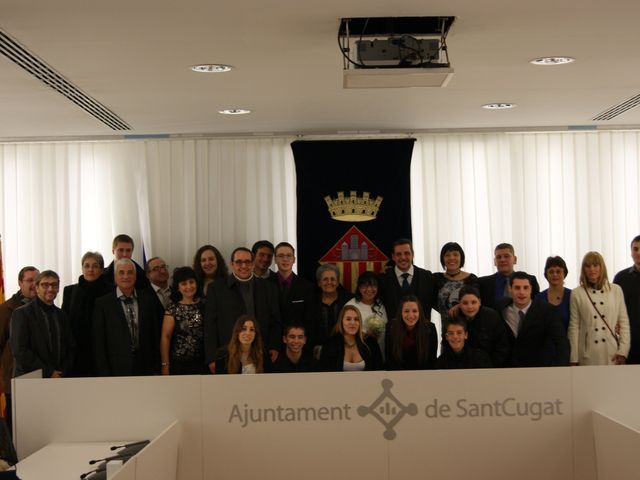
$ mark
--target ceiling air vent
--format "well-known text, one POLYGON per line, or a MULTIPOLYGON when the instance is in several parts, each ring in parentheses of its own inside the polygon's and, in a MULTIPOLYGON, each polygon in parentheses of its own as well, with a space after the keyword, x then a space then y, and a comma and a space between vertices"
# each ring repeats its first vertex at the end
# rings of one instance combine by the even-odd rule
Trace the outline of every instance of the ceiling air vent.
POLYGON ((61 75, 23 47, 16 41, 0 30, 0 52, 13 62, 18 65, 39 80, 64 96, 78 106, 113 130, 132 130, 129 125, 106 107, 88 95, 84 93, 77 87, 68 81, 61 75))
POLYGON ((619 104, 612 107, 596 116, 591 120, 598 121, 603 121, 610 120, 624 113, 640 104, 640 93, 619 104))

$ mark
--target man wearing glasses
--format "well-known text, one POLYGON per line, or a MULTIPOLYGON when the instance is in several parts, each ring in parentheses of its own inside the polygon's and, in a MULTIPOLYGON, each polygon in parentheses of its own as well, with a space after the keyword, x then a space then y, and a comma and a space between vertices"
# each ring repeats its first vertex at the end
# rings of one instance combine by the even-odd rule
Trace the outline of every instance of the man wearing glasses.
POLYGON ((74 342, 67 316, 61 309, 54 305, 54 301, 59 291, 60 281, 58 274, 51 270, 46 270, 37 275, 35 280, 36 290, 36 298, 26 305, 14 310, 11 320, 11 330, 10 343, 14 358, 14 376, 19 376, 41 368, 44 378, 62 378, 72 365, 74 346, 74 342))
POLYGON ((226 347, 229 342, 234 324, 241 315, 247 314, 255 316, 265 345, 265 349, 269 350, 270 358, 272 362, 277 358, 281 337, 281 324, 277 293, 275 285, 268 281, 257 277, 253 274, 254 260, 251 250, 245 247, 238 247, 232 252, 230 265, 232 274, 224 280, 216 280, 208 290, 204 324, 205 358, 211 372, 215 374, 215 362, 219 355, 218 349, 226 347))
POLYGON ((312 324, 312 306, 314 287, 310 282, 294 273, 293 268, 296 259, 294 247, 289 242, 281 242, 275 248, 275 260, 278 271, 275 277, 270 279, 277 287, 280 311, 283 325, 286 326, 292 324, 303 325, 306 329, 310 331, 312 324))
POLYGON ((153 257, 147 261, 146 268, 146 276, 150 283, 153 291, 157 297, 163 309, 166 308, 170 300, 169 275, 168 266, 164 260, 160 257, 153 257))

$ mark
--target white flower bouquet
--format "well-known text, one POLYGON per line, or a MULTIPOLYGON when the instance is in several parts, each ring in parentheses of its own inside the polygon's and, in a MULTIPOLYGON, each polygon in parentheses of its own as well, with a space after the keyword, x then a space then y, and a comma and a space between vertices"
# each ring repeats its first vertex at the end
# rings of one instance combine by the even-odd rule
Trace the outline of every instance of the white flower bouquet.
POLYGON ((364 324, 364 331, 369 335, 375 338, 379 338, 383 334, 385 330, 386 324, 384 320, 381 316, 377 315, 371 315, 365 319, 364 324))

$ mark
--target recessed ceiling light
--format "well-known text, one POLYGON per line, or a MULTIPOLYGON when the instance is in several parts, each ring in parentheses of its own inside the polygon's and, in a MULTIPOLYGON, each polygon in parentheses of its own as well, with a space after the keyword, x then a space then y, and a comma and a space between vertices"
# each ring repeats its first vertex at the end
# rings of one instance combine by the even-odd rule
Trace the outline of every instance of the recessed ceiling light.
POLYGON ((518 105, 511 103, 491 103, 483 105, 482 104, 482 108, 491 110, 510 109, 514 108, 518 105))
POLYGON ((218 113, 228 115, 240 115, 247 114, 251 113, 251 110, 247 109, 239 108, 230 108, 232 109, 227 109, 219 110, 218 113))
POLYGON ((534 59, 529 62, 535 65, 547 66, 560 65, 570 63, 575 61, 575 58, 563 56, 555 56, 551 57, 543 57, 534 59))
POLYGON ((233 68, 232 66, 223 64, 202 64, 198 65, 194 65, 190 67, 192 71, 203 73, 223 73, 231 71, 233 68))

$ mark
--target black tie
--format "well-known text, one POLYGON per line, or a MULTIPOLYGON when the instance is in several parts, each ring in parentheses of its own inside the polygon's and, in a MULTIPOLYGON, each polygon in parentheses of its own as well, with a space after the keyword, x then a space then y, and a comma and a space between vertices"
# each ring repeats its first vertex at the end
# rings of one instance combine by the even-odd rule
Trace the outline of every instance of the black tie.
POLYGON ((406 273, 402 273, 401 276, 403 278, 401 287, 404 292, 408 291, 410 286, 408 279, 409 275, 409 273, 404 272, 406 273))
POLYGON ((130 331, 131 339, 131 350, 133 351, 137 350, 138 342, 138 327, 137 325, 135 311, 133 303, 134 299, 131 297, 126 297, 124 294, 121 299, 125 306, 125 314, 130 331))
POLYGON ((523 321, 525 317, 525 313, 521 310, 518 311, 519 318, 518 331, 520 331, 522 327, 523 321))

